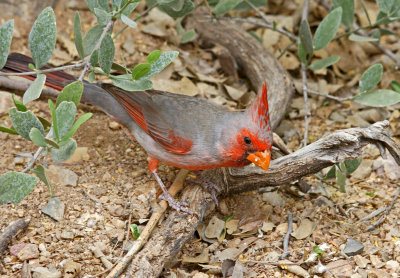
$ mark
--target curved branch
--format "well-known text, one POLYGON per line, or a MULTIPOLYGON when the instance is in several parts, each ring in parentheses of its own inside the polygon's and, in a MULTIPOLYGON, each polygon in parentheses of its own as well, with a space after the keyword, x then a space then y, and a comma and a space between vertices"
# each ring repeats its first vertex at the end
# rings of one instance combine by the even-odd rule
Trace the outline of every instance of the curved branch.
MULTIPOLYGON (((365 128, 354 128, 337 131, 322 138, 295 152, 272 161, 270 167, 267 172, 255 167, 234 168, 205 171, 204 174, 211 179, 227 194, 248 191, 267 186, 276 186, 296 180, 302 177, 319 171, 334 164, 361 156, 363 147, 369 144, 383 144, 400 166, 400 148, 392 138, 386 129, 389 125, 389 121, 382 121, 365 128)), ((190 240, 197 227, 213 206, 211 195, 198 186, 189 186, 184 189, 182 199, 190 204, 190 209, 199 215, 198 217, 171 211, 161 227, 156 230, 153 236, 143 249, 135 257, 129 271, 139 277, 158 277, 167 263, 173 259, 186 242, 190 240)))

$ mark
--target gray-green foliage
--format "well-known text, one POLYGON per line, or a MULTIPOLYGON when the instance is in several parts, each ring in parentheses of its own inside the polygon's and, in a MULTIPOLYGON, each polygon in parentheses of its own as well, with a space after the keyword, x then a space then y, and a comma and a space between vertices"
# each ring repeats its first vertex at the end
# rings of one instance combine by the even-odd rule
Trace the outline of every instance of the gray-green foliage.
POLYGON ((46 79, 46 75, 44 74, 37 74, 37 76, 33 83, 31 84, 24 94, 23 99, 23 104, 27 104, 29 102, 38 98, 39 98, 45 83, 46 79))
POLYGON ((42 124, 32 111, 27 111, 25 112, 19 111, 15 108, 11 108, 9 111, 9 115, 13 126, 14 128, 18 133, 20 135, 26 139, 30 140, 29 134, 32 128, 35 127, 43 134, 44 134, 44 128, 42 124))
POLYGON ((7 58, 9 52, 12 39, 13 30, 14 26, 14 20, 10 20, 6 22, 0 27, 0 68, 1 70, 4 66, 6 62, 7 58))
POLYGON ((70 158, 74 153, 76 149, 77 145, 76 141, 74 139, 70 138, 69 139, 64 141, 59 144, 60 148, 58 149, 51 149, 51 155, 53 160, 57 163, 63 162, 64 161, 70 158))
POLYGON ((336 179, 336 182, 339 187, 340 192, 346 192, 345 187, 346 177, 350 176, 359 166, 361 163, 362 159, 361 158, 357 158, 352 160, 348 160, 344 162, 333 165, 327 173, 323 178, 319 177, 320 179, 324 181, 328 179, 336 179))
POLYGON ((14 203, 18 203, 25 198, 25 196, 29 194, 36 185, 37 183, 37 178, 31 175, 17 172, 9 172, 4 174, 0 178, 0 204, 3 204, 11 202, 14 203))
POLYGON ((314 36, 314 42, 313 40, 314 49, 317 50, 323 49, 334 37, 336 34, 340 24, 342 16, 342 7, 338 7, 331 11, 321 22, 318 26, 314 36))
POLYGON ((107 34, 102 41, 100 46, 99 53, 99 63, 101 68, 107 75, 111 73, 110 72, 114 58, 115 49, 113 40, 110 35, 107 34))
POLYGON ((56 22, 54 12, 51 7, 46 7, 41 13, 36 20, 34 24, 29 35, 29 46, 36 68, 40 68, 45 65, 50 58, 54 50, 56 41, 56 22))
MULTIPOLYGON (((64 88, 57 98, 56 103, 49 99, 49 107, 51 115, 51 121, 37 116, 23 104, 37 99, 40 95, 46 80, 46 75, 39 70, 50 58, 55 47, 56 37, 56 24, 53 10, 49 7, 42 11, 36 20, 29 35, 29 45, 35 65, 29 65, 29 69, 37 71, 37 77, 25 93, 22 102, 13 97, 14 103, 16 107, 9 110, 12 127, 0 127, 0 131, 12 134, 18 134, 36 144, 43 155, 50 153, 53 160, 58 163, 69 159, 73 154, 78 146, 72 137, 81 125, 91 117, 92 113, 87 113, 81 116, 75 121, 77 110, 84 88, 83 82, 79 81, 73 82, 64 88)), ((169 64, 179 53, 175 51, 162 53, 158 50, 152 52, 148 55, 146 63, 138 65, 138 69, 145 67, 146 69, 132 75, 136 67, 132 71, 122 66, 113 63, 115 50, 113 39, 111 35, 112 27, 107 34, 103 34, 104 29, 110 21, 120 19, 131 27, 136 27, 136 22, 129 17, 130 13, 137 7, 139 1, 123 0, 111 0, 111 7, 108 0, 87 0, 88 7, 97 17, 98 23, 83 36, 79 13, 75 13, 74 24, 74 40, 80 59, 88 58, 93 67, 100 66, 101 70, 93 69, 89 76, 94 80, 94 71, 107 75, 118 85, 129 90, 144 90, 152 88, 152 82, 147 79, 158 73, 169 64), (124 71, 126 74, 114 76, 110 74, 112 70, 124 71)), ((12 172, 3 175, 0 179, 0 203, 19 202, 30 192, 37 182, 37 178, 28 174, 12 172)), ((7 21, 0 29, 0 69, 4 65, 9 51, 13 29, 13 21, 7 21)), ((182 13, 186 13, 194 7, 192 1, 186 0, 176 0, 172 1, 164 0, 163 4, 171 3, 166 9, 177 16, 182 13)), ((53 195, 52 189, 43 166, 38 164, 34 169, 30 169, 31 165, 25 170, 30 170, 34 173, 46 184, 53 195)), ((32 166, 36 163, 33 161, 32 166)))

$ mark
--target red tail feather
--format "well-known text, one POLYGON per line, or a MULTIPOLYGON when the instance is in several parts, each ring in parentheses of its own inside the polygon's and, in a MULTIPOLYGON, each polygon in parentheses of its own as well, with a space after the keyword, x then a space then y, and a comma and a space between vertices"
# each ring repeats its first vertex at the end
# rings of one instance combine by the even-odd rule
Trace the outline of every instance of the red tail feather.
MULTIPOLYGON (((29 63, 33 63, 33 60, 29 57, 22 54, 16 53, 11 53, 8 57, 6 64, 1 71, 8 72, 17 73, 28 72, 32 70, 28 67, 29 63)), ((46 85, 60 91, 68 84, 76 80, 75 77, 62 71, 55 71, 57 72, 46 73, 46 77, 47 76, 45 85, 46 85)), ((27 75, 22 77, 33 80, 37 77, 34 75, 27 75)), ((40 69, 42 70, 49 69, 51 68, 47 66, 45 66, 40 69)))

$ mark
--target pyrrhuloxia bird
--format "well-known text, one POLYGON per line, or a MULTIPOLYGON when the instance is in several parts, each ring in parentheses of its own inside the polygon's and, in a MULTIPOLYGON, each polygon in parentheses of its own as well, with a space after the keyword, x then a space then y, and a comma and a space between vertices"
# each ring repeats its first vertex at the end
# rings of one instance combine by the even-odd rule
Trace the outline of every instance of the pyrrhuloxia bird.
MULTIPOLYGON (((272 133, 269 122, 267 91, 267 86, 264 82, 261 92, 246 111, 229 111, 213 104, 203 99, 154 90, 131 92, 126 91, 111 85, 98 85, 85 83, 82 101, 99 107, 129 129, 132 135, 146 151, 149 157, 149 170, 153 173, 163 192, 164 198, 176 210, 191 212, 170 195, 157 173, 158 163, 162 162, 179 168, 191 170, 201 170, 222 167, 242 167, 252 162, 266 170, 269 166, 272 141, 272 133)), ((27 65, 33 61, 28 57, 20 54, 11 54, 3 70, 10 72, 22 72, 30 70, 27 65)), ((60 90, 66 85, 76 80, 74 76, 61 72, 47 73, 46 85, 60 90)), ((31 79, 35 76, 24 76, 31 79)))

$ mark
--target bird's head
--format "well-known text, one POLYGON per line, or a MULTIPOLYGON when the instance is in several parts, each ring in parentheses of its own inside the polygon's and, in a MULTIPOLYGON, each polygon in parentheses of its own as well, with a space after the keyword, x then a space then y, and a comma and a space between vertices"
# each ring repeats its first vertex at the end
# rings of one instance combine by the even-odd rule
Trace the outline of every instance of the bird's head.
POLYGON ((271 154, 271 149, 273 141, 272 136, 272 132, 269 121, 268 103, 267 94, 267 86, 265 82, 262 87, 262 91, 247 111, 244 112, 239 120, 234 123, 236 127, 234 133, 231 133, 229 140, 230 150, 226 153, 232 160, 245 165, 251 162, 265 170, 267 170, 269 166, 271 154))

